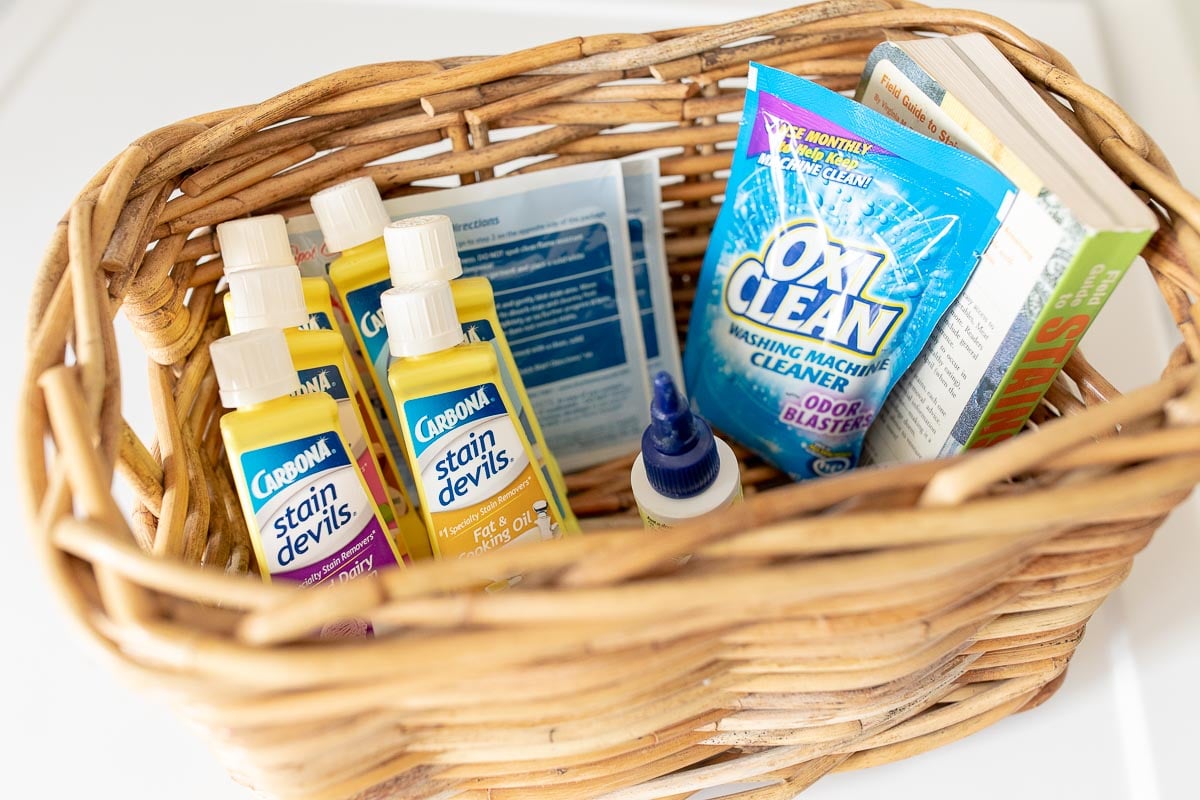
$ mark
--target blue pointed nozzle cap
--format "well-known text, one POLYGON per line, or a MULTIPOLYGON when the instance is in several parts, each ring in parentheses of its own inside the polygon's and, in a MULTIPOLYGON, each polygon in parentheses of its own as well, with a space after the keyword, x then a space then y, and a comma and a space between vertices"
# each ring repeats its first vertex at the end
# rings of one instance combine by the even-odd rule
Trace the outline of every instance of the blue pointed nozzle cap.
POLYGON ((662 495, 674 498, 686 498, 701 493, 715 481, 719 470, 719 456, 711 429, 705 420, 693 414, 666 371, 657 373, 653 382, 653 395, 650 412, 651 420, 642 437, 643 462, 650 485, 662 495))

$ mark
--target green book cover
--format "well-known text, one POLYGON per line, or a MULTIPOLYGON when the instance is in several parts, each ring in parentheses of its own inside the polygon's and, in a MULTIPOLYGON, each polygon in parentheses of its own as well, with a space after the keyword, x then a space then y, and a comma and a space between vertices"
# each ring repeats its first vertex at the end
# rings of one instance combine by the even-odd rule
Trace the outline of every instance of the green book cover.
MULTIPOLYGON (((864 452, 867 463, 893 463, 940 456, 994 444, 1019 432, 1136 256, 1153 233, 1153 217, 1146 213, 1132 230, 1097 230, 1083 223, 1015 149, 1036 140, 1063 136, 1062 131, 1031 130, 1028 122, 1012 131, 1017 147, 1010 146, 902 49, 906 43, 887 42, 874 49, 856 94, 860 101, 914 130, 989 160, 1019 187, 1012 205, 1002 210, 1003 222, 961 295, 944 317, 920 357, 896 386, 867 436, 864 452)), ((990 86, 984 70, 976 66, 973 79, 990 86)), ((1055 116, 1054 120, 1071 138, 1075 135, 1055 116)), ((1109 169, 1096 156, 1094 169, 1109 169)), ((956 36, 944 41, 952 48, 956 36)))
POLYGON ((1060 278, 1053 292, 1042 305, 1040 312, 1002 376, 986 394, 991 395, 964 445, 970 449, 990 446, 1019 433, 1127 269, 1143 248, 1150 234, 1140 232, 1099 232, 1088 237, 1060 278))

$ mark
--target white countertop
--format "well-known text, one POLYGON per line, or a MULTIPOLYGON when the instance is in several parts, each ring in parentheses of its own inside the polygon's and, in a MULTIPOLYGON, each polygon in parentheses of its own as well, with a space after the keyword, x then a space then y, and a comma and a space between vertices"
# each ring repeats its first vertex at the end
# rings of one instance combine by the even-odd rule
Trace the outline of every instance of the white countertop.
MULTIPOLYGON (((10 254, 0 317, 5 343, 20 348, 34 268, 59 216, 80 186, 128 141, 153 128, 195 113, 250 102, 338 68, 376 61, 504 52, 580 33, 642 30, 717 21, 783 7, 787 1, 615 0, 587 5, 546 0, 507 0, 502 13, 484 1, 401 2, 336 0, 211 0, 188 4, 157 0, 0 0, 0 175, 4 192, 0 239, 10 254)), ((805 798, 1052 798, 1180 800, 1196 796, 1192 721, 1200 716, 1200 592, 1196 502, 1192 501, 1165 524, 1124 585, 1094 618, 1061 692, 1038 711, 1009 719, 956 744, 906 762, 824 779, 805 798)), ((28 533, 16 524, 9 530, 8 574, 0 604, 13 619, 1 667, 9 687, 0 721, 9 789, 26 789, 11 796, 236 799, 252 796, 228 780, 201 743, 169 710, 117 681, 74 637, 34 558, 28 533)), ((1196 70, 1183 20, 1171 0, 1060 0, 962 0, 966 4, 1003 16, 1062 50, 1091 81, 1114 96, 1158 139, 1190 187, 1200 187, 1200 153, 1192 145, 1200 114, 1195 101, 1196 70)), ((1085 341, 1085 352, 1122 389, 1152 380, 1164 363, 1172 331, 1147 275, 1128 278, 1085 341)), ((149 420, 144 363, 133 339, 122 340, 125 414, 143 432, 149 420)), ((1 482, 15 520, 19 501, 13 475, 1 482)), ((6 420, 14 420, 15 389, 0 395, 6 420)), ((10 422, 0 445, 12 453, 10 422)))

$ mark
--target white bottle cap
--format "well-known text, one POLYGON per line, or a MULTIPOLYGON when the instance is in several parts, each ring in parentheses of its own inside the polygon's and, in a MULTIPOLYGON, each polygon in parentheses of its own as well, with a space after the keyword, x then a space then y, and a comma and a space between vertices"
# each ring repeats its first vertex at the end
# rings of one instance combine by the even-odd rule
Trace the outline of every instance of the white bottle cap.
POLYGON ((301 388, 282 330, 271 328, 236 334, 217 340, 210 345, 210 355, 219 385, 222 404, 228 408, 240 408, 291 394, 301 388))
POLYGON ((447 349, 463 342, 463 331, 458 319, 449 282, 441 281, 388 289, 381 295, 381 305, 387 328, 390 352, 395 357, 419 356, 447 349))
POLYGON ((448 281, 460 277, 463 272, 457 249, 451 219, 444 215, 431 215, 402 219, 388 225, 383 232, 393 286, 402 286, 431 281, 448 281))
POLYGON ((342 251, 380 238, 390 219, 378 189, 370 177, 360 177, 333 186, 316 193, 310 199, 310 203, 324 237, 326 246, 331 251, 342 251))
POLYGON ((237 271, 227 276, 231 296, 229 323, 231 332, 235 334, 265 328, 292 328, 306 324, 309 318, 306 308, 301 274, 297 266, 292 265, 263 267, 237 271))
POLYGON ((281 215, 266 215, 224 222, 217 226, 217 236, 226 275, 245 269, 268 266, 292 266, 296 264, 288 237, 285 220, 281 215))

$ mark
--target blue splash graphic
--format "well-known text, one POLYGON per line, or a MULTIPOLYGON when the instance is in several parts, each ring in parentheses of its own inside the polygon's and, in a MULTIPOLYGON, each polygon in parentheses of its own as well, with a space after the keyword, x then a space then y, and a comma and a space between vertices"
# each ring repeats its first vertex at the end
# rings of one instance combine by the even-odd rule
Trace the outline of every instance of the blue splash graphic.
POLYGON ((998 226, 998 213, 1014 187, 985 162, 919 135, 850 100, 800 78, 754 64, 756 88, 748 92, 729 185, 700 276, 685 355, 685 370, 691 402, 713 425, 798 479, 834 474, 856 465, 865 432, 892 386, 908 368, 967 279, 998 226))

